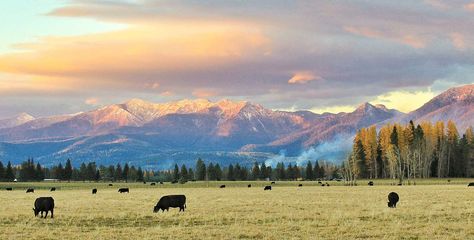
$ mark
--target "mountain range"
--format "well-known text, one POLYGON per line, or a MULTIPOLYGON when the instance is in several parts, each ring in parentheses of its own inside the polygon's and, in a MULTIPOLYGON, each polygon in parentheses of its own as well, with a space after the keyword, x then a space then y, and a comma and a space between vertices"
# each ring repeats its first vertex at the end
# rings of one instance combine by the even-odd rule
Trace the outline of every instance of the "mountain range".
MULTIPOLYGON (((197 157, 225 164, 237 162, 245 165, 255 161, 264 161, 283 154, 290 159, 295 159, 309 149, 316 150, 320 146, 334 145, 342 155, 347 150, 353 135, 358 129, 372 125, 390 122, 427 121, 455 121, 461 132, 474 124, 474 84, 449 89, 431 100, 418 109, 406 114, 394 109, 388 109, 383 105, 361 104, 355 111, 347 113, 328 113, 318 114, 308 111, 299 111, 293 112, 272 110, 251 102, 224 100, 213 102, 203 99, 178 101, 167 103, 153 103, 138 99, 133 99, 121 104, 110 105, 92 111, 67 115, 35 118, 26 113, 6 119, 0 120, 0 159, 17 163, 31 157, 45 165, 53 164, 71 157, 75 166, 83 162, 95 161, 99 164, 109 164, 124 162, 156 169, 166 169, 176 162, 193 164, 197 157)), ((324 157, 324 150, 318 149, 314 158, 324 157)))

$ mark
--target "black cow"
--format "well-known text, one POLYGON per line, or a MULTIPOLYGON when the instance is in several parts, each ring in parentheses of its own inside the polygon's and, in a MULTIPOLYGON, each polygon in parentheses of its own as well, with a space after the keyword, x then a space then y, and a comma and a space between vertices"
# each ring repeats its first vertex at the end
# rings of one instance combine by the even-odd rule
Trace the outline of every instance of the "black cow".
POLYGON ((302 187, 303 185, 304 184, 299 184, 298 187, 302 187))
POLYGON ((399 200, 399 195, 397 193, 393 192, 391 192, 390 194, 389 192, 388 199, 388 207, 392 208, 396 208, 396 205, 399 200))
POLYGON ((92 194, 96 194, 97 193, 97 189, 95 188, 93 189, 92 190, 92 194))
POLYGON ((7 187, 6 190, 7 191, 11 191, 14 190, 10 187, 7 187))
POLYGON ((57 188, 53 187, 49 190, 52 191, 56 191, 56 189, 57 188))
POLYGON ((185 195, 168 195, 160 198, 160 199, 154 208, 154 213, 159 212, 161 209, 164 213, 164 209, 165 210, 169 211, 169 208, 178 208, 179 206, 180 210, 178 211, 185 211, 186 205, 186 199, 185 195))
POLYGON ((220 188, 225 188, 227 186, 225 185, 220 185, 220 188))
POLYGON ((33 210, 35 215, 35 217, 39 214, 37 213, 41 213, 41 218, 43 218, 43 211, 44 212, 46 212, 46 215, 44 217, 45 219, 47 216, 49 211, 51 211, 51 218, 55 217, 54 216, 53 214, 54 208, 54 199, 51 197, 40 197, 35 200, 35 201, 33 210))
POLYGON ((34 189, 32 188, 28 188, 26 191, 26 193, 34 193, 34 189))
POLYGON ((468 187, 474 186, 474 182, 472 182, 468 184, 468 187))
POLYGON ((114 185, 110 183, 109 185, 108 183, 108 186, 112 186, 114 185))
POLYGON ((248 184, 248 188, 251 188, 251 184, 248 184))
POLYGON ((374 185, 373 181, 369 181, 368 184, 369 186, 373 186, 374 185))
POLYGON ((129 193, 129 188, 122 188, 118 189, 118 192, 121 193, 129 193))
POLYGON ((275 184, 274 180, 273 182, 272 180, 271 184, 275 184))
POLYGON ((272 190, 272 187, 270 186, 266 186, 265 185, 264 190, 272 190))

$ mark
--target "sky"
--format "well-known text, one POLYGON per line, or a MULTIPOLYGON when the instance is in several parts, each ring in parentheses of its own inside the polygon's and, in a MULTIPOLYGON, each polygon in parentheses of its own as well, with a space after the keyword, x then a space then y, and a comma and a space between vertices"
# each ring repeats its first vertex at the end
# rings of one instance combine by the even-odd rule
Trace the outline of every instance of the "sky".
POLYGON ((162 0, 95 1, 77 0, 17 0, 0 2, 0 118, 26 112, 36 117, 87 111, 109 104, 123 102, 134 97, 156 102, 166 102, 187 98, 247 100, 273 109, 288 110, 310 110, 318 113, 329 112, 351 111, 364 101, 383 105, 406 112, 416 109, 436 95, 448 88, 474 82, 474 1, 406 0, 297 1, 267 0, 252 1, 162 0))

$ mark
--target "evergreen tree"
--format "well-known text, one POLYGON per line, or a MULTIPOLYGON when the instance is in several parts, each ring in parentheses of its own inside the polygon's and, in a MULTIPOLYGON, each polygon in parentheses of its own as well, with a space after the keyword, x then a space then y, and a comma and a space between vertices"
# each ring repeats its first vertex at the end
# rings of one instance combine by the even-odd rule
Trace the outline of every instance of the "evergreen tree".
POLYGON ((71 160, 69 159, 67 159, 66 164, 64 170, 64 179, 68 181, 70 181, 72 178, 73 169, 72 167, 71 160))
POLYGON ((137 171, 137 180, 135 180, 140 182, 144 181, 144 174, 140 166, 137 171))
POLYGON ((311 161, 309 161, 307 162, 306 171, 306 179, 309 180, 314 180, 313 169, 311 161))
POLYGON ((219 164, 217 163, 214 167, 215 176, 215 180, 219 180, 218 181, 222 180, 222 170, 219 164))
POLYGON ((114 177, 115 181, 119 181, 122 180, 122 176, 123 176, 122 172, 122 168, 120 164, 117 164, 116 168, 115 169, 115 173, 114 177))
POLYGON ((197 180, 201 181, 206 180, 206 166, 202 159, 200 157, 197 161, 196 166, 196 180, 197 180))
POLYGON ((188 175, 188 171, 185 165, 186 164, 182 164, 181 168, 180 177, 180 183, 184 183, 188 181, 189 180, 188 177, 189 177, 188 175))
POLYGON ((177 164, 175 164, 173 174, 173 180, 174 182, 178 182, 180 178, 179 168, 177 164))
POLYGON ((0 160, 0 181, 4 180, 5 178, 5 169, 3 164, 0 160))
POLYGON ((61 163, 60 162, 55 171, 55 175, 57 179, 63 180, 64 178, 64 169, 61 163))
POLYGON ((234 168, 232 164, 230 164, 228 168, 227 176, 227 180, 231 181, 235 181, 235 177, 234 168))
POLYGON ((129 173, 130 169, 128 164, 127 162, 124 166, 122 174, 122 179, 126 181, 127 183, 128 181, 129 173))
POLYGON ((9 161, 6 168, 5 173, 5 180, 9 181, 13 181, 16 178, 15 175, 13 168, 10 161, 9 161))
POLYGON ((258 180, 261 174, 260 171, 259 164, 256 162, 255 162, 253 167, 252 170, 252 177, 254 180, 258 180))

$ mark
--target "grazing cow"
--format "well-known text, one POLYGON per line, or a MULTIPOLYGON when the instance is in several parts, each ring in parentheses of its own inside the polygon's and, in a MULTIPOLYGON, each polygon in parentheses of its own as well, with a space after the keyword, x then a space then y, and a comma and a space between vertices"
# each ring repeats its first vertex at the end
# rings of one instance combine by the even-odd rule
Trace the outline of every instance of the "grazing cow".
POLYGON ((272 190, 272 187, 270 186, 265 186, 264 188, 264 192, 266 190, 272 190))
POLYGON ((169 211, 169 208, 180 208, 179 212, 183 211, 184 213, 186 206, 186 199, 185 195, 168 195, 160 198, 160 199, 154 208, 154 212, 156 213, 160 210, 164 211, 165 210, 169 211))
POLYGON ((468 184, 468 187, 474 186, 474 182, 472 182, 468 184))
POLYGON ((118 189, 118 192, 121 193, 129 193, 129 188, 122 188, 118 189))
POLYGON ((57 188, 53 187, 49 190, 52 191, 56 191, 56 189, 57 188))
POLYGON ((304 184, 299 184, 298 187, 302 187, 303 185, 304 184))
POLYGON ((225 188, 227 186, 225 185, 220 185, 220 188, 225 188))
POLYGON ((153 183, 150 184, 151 186, 155 186, 157 184, 153 182, 153 183))
POLYGON ((251 184, 248 184, 248 188, 251 188, 251 184))
POLYGON ((394 192, 390 192, 388 196, 388 207, 392 208, 396 208, 396 205, 399 200, 399 196, 398 194, 394 192))
POLYGON ((374 185, 373 181, 369 181, 368 184, 369 186, 373 186, 374 185))
POLYGON ((273 182, 272 180, 271 184, 275 184, 274 180, 273 182))
POLYGON ((108 183, 108 186, 112 186, 114 185, 110 183, 109 185, 108 183))
POLYGON ((14 190, 10 187, 7 187, 6 189, 7 191, 11 191, 14 190))
POLYGON ((26 191, 26 193, 34 193, 34 189, 32 188, 28 188, 26 191))
POLYGON ((35 200, 35 201, 33 210, 35 215, 35 217, 39 214, 37 213, 41 213, 41 218, 43 218, 43 211, 44 212, 46 212, 46 215, 44 217, 45 219, 47 216, 49 211, 51 211, 51 218, 55 217, 54 216, 53 214, 54 208, 54 199, 51 197, 40 197, 35 200))
POLYGON ((92 190, 92 194, 96 194, 97 193, 97 189, 95 188, 93 189, 92 190))

